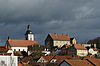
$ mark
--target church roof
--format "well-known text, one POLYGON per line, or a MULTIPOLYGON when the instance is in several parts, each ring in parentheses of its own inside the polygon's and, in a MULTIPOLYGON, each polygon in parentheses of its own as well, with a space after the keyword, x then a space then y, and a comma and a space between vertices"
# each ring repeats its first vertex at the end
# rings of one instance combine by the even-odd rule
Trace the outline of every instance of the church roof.
POLYGON ((25 35, 29 34, 33 34, 31 30, 27 30, 25 35))
POLYGON ((30 24, 29 26, 28 24, 26 34, 25 35, 29 34, 33 34, 30 28, 30 24))
POLYGON ((8 40, 9 43, 11 47, 26 47, 30 45, 39 44, 37 41, 29 40, 8 40))
POLYGON ((70 36, 63 34, 50 34, 52 33, 49 34, 53 40, 70 40, 72 38, 70 36))

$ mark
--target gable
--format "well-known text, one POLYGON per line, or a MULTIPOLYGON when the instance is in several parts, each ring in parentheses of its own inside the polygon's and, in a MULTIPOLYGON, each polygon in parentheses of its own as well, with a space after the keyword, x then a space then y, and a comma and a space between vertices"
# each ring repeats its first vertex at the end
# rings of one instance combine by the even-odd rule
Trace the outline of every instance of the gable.
POLYGON ((51 35, 50 37, 49 33, 45 41, 47 41, 52 40, 51 35))
POLYGON ((42 62, 40 63, 45 62, 49 62, 47 60, 42 57, 36 62, 42 62))

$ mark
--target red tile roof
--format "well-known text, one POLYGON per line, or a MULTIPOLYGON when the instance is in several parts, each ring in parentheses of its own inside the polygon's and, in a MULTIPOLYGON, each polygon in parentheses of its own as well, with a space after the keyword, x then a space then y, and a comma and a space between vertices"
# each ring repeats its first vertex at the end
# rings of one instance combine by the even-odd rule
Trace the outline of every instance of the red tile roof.
POLYGON ((26 57, 21 60, 23 61, 21 62, 26 63, 32 59, 30 57, 26 57))
POLYGON ((65 46, 65 48, 68 48, 72 46, 72 44, 68 45, 67 43, 65 46))
POLYGON ((66 58, 69 59, 80 59, 79 56, 75 55, 66 55, 66 58))
POLYGON ((85 56, 83 59, 83 60, 88 59, 97 59, 95 57, 91 56, 85 56))
POLYGON ((58 60, 63 60, 67 59, 66 56, 55 56, 54 58, 58 60))
POLYGON ((11 56, 12 53, 0 53, 0 55, 4 55, 11 56))
POLYGON ((23 56, 22 52, 24 51, 14 51, 14 55, 17 56, 23 56))
POLYGON ((79 44, 73 44, 75 49, 83 50, 87 50, 83 45, 79 44))
POLYGON ((96 66, 100 66, 100 59, 89 58, 88 61, 91 62, 96 66))
POLYGON ((64 60, 72 66, 94 66, 92 64, 85 60, 64 60))
POLYGON ((19 62, 18 61, 18 66, 25 66, 19 62))
POLYGON ((12 49, 8 46, 0 46, 0 52, 8 52, 6 51, 10 50, 12 49))
POLYGON ((48 62, 55 56, 44 56, 42 57, 48 61, 48 62))
POLYGON ((93 48, 94 51, 100 51, 96 48, 93 48))
POLYGON ((8 40, 9 44, 13 47, 26 47, 30 45, 39 44, 37 41, 27 40, 8 40))
POLYGON ((50 34, 52 33, 49 34, 53 40, 65 40, 63 41, 68 40, 69 41, 71 37, 67 35, 63 34, 50 34))

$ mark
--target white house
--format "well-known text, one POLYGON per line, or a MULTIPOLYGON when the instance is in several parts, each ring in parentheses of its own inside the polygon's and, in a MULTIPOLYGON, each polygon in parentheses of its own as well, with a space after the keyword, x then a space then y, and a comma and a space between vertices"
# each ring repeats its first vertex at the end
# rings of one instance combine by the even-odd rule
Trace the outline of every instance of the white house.
POLYGON ((97 48, 91 48, 87 51, 91 54, 94 55, 98 53, 98 52, 97 48))

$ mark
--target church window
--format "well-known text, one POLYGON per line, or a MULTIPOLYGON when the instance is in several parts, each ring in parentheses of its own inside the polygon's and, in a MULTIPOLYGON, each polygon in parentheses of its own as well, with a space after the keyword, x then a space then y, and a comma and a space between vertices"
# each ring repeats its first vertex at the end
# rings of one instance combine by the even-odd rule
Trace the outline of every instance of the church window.
POLYGON ((29 39, 32 40, 32 38, 29 39))

